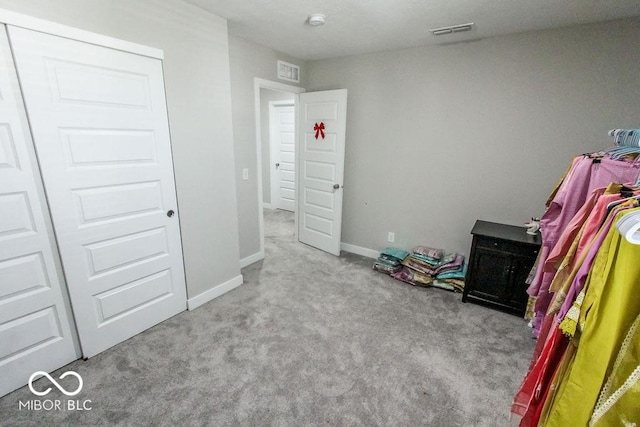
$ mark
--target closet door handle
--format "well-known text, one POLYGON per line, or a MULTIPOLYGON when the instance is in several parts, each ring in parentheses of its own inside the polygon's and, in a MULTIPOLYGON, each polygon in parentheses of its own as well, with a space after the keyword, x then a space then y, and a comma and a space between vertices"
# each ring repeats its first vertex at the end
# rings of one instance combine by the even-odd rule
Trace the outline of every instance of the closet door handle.
POLYGON ((275 167, 278 168, 280 165, 280 163, 275 163, 275 167))
POLYGON ((170 210, 167 212, 167 216, 170 218, 173 217, 175 213, 174 210, 170 210))

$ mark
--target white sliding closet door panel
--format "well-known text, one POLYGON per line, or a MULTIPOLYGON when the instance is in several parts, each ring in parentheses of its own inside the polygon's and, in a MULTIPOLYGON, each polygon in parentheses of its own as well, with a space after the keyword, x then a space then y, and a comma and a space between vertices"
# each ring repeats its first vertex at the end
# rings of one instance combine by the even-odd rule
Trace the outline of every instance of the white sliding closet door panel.
POLYGON ((53 248, 54 242, 50 242, 45 223, 46 206, 42 206, 37 185, 39 178, 23 104, 4 25, 0 25, 0 397, 26 384, 31 374, 37 371, 52 371, 80 357, 76 351, 68 313, 63 301, 61 284, 55 266, 53 248))
POLYGON ((55 228, 84 357, 90 357, 186 309, 186 294, 179 226, 161 61, 147 57, 14 27, 8 28, 55 228))

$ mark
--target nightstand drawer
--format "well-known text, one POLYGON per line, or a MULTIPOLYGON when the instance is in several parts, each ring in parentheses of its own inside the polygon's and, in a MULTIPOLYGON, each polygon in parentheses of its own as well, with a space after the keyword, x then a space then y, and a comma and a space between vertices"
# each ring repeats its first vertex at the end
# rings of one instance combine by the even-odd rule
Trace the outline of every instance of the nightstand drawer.
POLYGON ((490 237, 478 236, 477 239, 477 246, 480 248, 492 250, 514 254, 536 258, 540 247, 532 245, 524 245, 520 243, 490 237))

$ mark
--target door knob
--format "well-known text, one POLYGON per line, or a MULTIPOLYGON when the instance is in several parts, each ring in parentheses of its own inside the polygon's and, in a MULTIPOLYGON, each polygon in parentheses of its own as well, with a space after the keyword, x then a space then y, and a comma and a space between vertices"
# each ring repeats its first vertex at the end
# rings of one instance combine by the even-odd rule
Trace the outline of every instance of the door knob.
POLYGON ((336 190, 340 188, 340 185, 338 184, 334 184, 333 186, 333 190, 334 189, 336 190))
POLYGON ((278 168, 280 165, 280 163, 275 163, 275 167, 278 168))
POLYGON ((167 212, 167 216, 170 218, 173 217, 175 213, 174 210, 170 210, 167 212))

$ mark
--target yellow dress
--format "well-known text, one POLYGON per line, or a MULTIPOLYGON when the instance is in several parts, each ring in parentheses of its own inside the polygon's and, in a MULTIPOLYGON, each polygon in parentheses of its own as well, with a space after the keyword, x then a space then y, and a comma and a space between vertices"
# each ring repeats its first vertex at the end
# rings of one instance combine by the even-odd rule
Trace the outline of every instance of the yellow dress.
POLYGON ((632 326, 623 342, 622 347, 615 361, 612 372, 602 390, 589 424, 596 427, 637 425, 640 421, 640 314, 632 326))
POLYGON ((640 245, 634 245, 626 241, 619 233, 615 225, 625 215, 640 210, 636 208, 618 213, 596 256, 592 269, 587 280, 585 300, 581 307, 580 324, 582 328, 575 356, 559 386, 550 408, 546 424, 553 427, 586 426, 590 419, 601 389, 612 370, 614 360, 619 351, 625 335, 640 312, 640 245))

